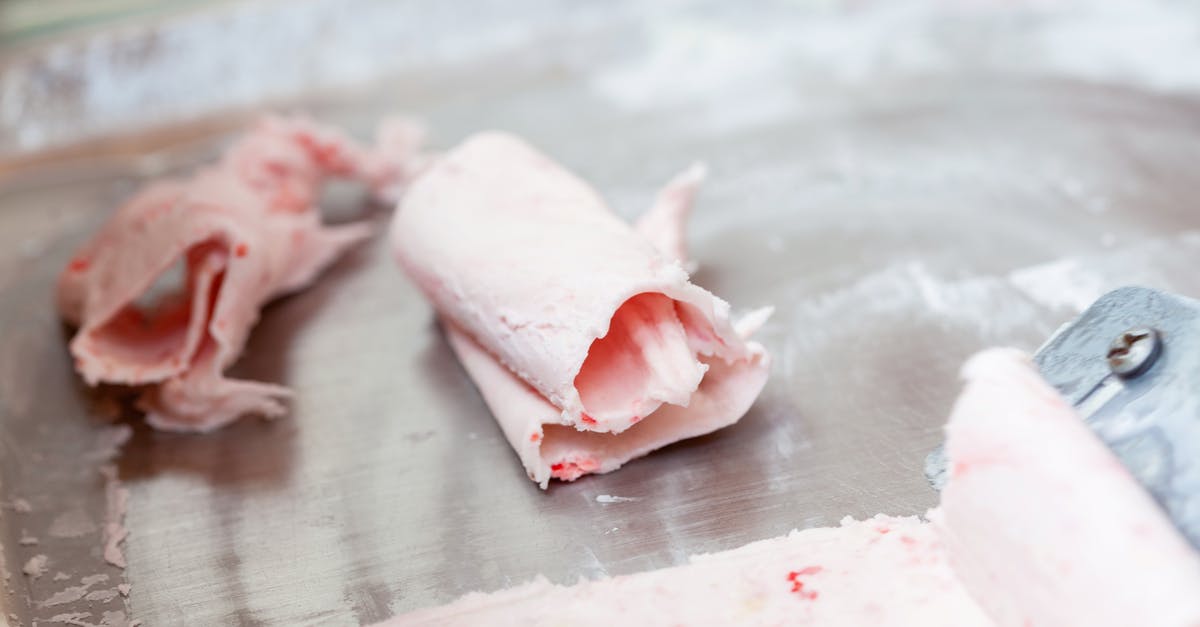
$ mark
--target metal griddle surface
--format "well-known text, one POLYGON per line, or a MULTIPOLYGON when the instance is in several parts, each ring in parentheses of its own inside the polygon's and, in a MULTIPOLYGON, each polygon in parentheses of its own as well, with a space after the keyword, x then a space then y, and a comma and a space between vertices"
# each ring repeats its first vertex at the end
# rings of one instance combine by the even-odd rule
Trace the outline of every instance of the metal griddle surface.
MULTIPOLYGON (((750 75, 715 113, 706 95, 677 95, 671 106, 639 108, 615 102, 594 88, 604 64, 459 60, 454 73, 416 72, 354 94, 293 105, 362 133, 385 110, 406 110, 426 117, 441 148, 485 127, 515 130, 589 180, 627 217, 647 207, 657 186, 696 158, 711 166, 691 228, 694 255, 702 265, 694 280, 743 309, 773 303, 778 311, 760 335, 774 356, 772 376, 759 402, 737 426, 661 450, 618 471, 540 490, 530 482, 437 328, 430 309, 391 262, 381 238, 344 258, 309 290, 268 306, 235 375, 290 385, 296 392, 289 417, 269 423, 251 418, 207 437, 155 433, 125 414, 136 432, 118 459, 120 477, 132 493, 127 521, 131 614, 149 624, 354 624, 446 601, 472 590, 495 590, 543 574, 558 583, 680 564, 692 553, 716 551, 849 516, 920 514, 937 500, 921 472, 959 387, 956 368, 973 351, 996 344, 1034 349, 1093 296, 1128 282, 1199 295, 1200 232, 1194 231, 1200 107, 1184 98, 1048 78, 979 74, 891 76, 846 85, 786 74, 750 75), (787 106, 754 116, 732 113, 733 102, 752 107, 765 94, 787 94, 787 106), (635 499, 603 504, 599 494, 635 499)), ((242 118, 210 128, 179 127, 169 141, 129 139, 120 154, 98 149, 11 175, 0 189, 0 499, 28 498, 33 514, 0 511, 7 567, 13 574, 8 609, 26 617, 88 610, 88 603, 41 608, 36 604, 72 582, 26 581, 18 572, 29 555, 46 553, 55 572, 122 574, 99 561, 94 536, 17 546, 20 530, 34 532, 71 506, 100 518, 103 504, 91 451, 120 392, 87 390, 76 380, 52 303, 53 279, 80 240, 149 173, 182 171, 213 156, 242 118)), ((387 211, 343 199, 331 203, 339 221, 363 214, 384 225, 387 211)), ((562 43, 544 43, 529 59, 547 59, 562 43)))

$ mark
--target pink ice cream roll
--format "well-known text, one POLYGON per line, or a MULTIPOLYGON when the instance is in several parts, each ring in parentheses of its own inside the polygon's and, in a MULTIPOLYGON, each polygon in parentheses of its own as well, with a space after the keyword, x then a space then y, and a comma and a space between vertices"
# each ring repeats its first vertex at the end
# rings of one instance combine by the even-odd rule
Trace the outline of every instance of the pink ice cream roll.
POLYGON ((690 282, 684 267, 683 224, 702 170, 695 167, 670 183, 636 229, 612 213, 588 185, 515 136, 490 132, 473 136, 429 167, 410 187, 392 224, 390 237, 397 259, 441 315, 451 345, 533 480, 545 489, 551 477, 572 481, 583 474, 608 472, 661 446, 731 425, 746 412, 763 387, 768 373, 768 355, 761 345, 746 338, 765 320, 769 310, 754 311, 735 326, 727 303, 690 282))
POLYGON ((268 300, 303 288, 344 251, 366 239, 372 230, 364 223, 336 226, 323 226, 316 203, 323 183, 331 177, 364 181, 381 198, 394 201, 402 184, 422 165, 417 152, 422 133, 413 125, 396 120, 381 127, 378 147, 366 149, 333 130, 302 119, 270 117, 234 144, 215 165, 203 168, 190 178, 152 182, 116 211, 99 232, 78 251, 59 279, 57 298, 62 317, 79 327, 69 346, 78 372, 90 386, 102 383, 147 386, 139 402, 152 426, 168 430, 205 431, 218 428, 245 414, 280 415, 289 390, 281 385, 228 379, 222 374, 239 356, 263 306, 268 300), (185 268, 184 289, 147 309, 137 304, 163 273, 181 260, 185 268))

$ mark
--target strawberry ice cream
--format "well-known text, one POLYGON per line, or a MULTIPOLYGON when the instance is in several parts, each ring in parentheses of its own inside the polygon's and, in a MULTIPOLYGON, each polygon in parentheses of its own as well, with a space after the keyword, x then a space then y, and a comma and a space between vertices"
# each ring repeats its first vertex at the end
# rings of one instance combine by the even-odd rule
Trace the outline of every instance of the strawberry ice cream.
POLYGON ((610 212, 593 189, 518 138, 500 133, 483 133, 469 139, 435 163, 414 182, 395 216, 390 237, 398 260, 437 309, 452 346, 532 478, 544 488, 551 477, 570 481, 584 474, 610 472, 629 460, 674 441, 707 433, 736 422, 747 411, 765 383, 769 362, 763 346, 746 339, 766 317, 760 310, 733 324, 729 304, 691 283, 684 268, 683 223, 701 170, 695 168, 669 184, 639 227, 641 233, 610 212))
POLYGON ((154 182, 139 192, 76 254, 59 280, 58 301, 63 318, 79 327, 69 346, 77 369, 86 382, 147 386, 140 402, 150 424, 163 429, 190 431, 213 430, 245 414, 281 415, 288 390, 280 385, 227 379, 222 373, 238 358, 264 302, 302 288, 339 255, 370 235, 368 225, 323 226, 316 203, 324 180, 333 176, 363 181, 382 199, 394 200, 401 186, 420 166, 417 151, 421 133, 409 123, 395 122, 382 126, 377 148, 365 149, 335 131, 297 118, 268 118, 230 148, 217 164, 202 169, 190 178, 154 182), (139 305, 159 277, 180 260, 185 266, 183 291, 147 306, 139 305))
POLYGON ((491 625, 500 626, 720 625, 786 625, 811 626, 859 625, 909 627, 983 627, 993 625, 953 575, 943 545, 931 526, 915 517, 895 518, 881 515, 864 521, 845 519, 839 527, 794 531, 788 536, 753 543, 724 553, 694 556, 686 566, 568 586, 554 586, 543 578, 494 594, 471 594, 447 606, 396 617, 384 624, 390 627, 491 625))

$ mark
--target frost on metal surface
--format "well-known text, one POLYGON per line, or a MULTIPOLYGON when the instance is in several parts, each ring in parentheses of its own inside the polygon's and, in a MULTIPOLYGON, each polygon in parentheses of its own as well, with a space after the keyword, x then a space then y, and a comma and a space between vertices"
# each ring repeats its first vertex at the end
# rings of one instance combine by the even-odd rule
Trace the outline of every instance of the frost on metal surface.
POLYGON ((599 94, 630 110, 660 109, 700 101, 708 102, 701 119, 729 128, 766 118, 780 119, 808 101, 794 80, 852 86, 891 77, 987 73, 1012 76, 1060 78, 1169 91, 1200 89, 1200 30, 1196 8, 1182 3, 1126 0, 959 4, 943 0, 797 3, 779 1, 759 4, 754 12, 710 2, 686 1, 656 6, 624 1, 600 5, 567 5, 539 0, 473 2, 469 5, 416 2, 310 0, 299 3, 268 2, 220 5, 215 9, 53 43, 0 60, 0 155, 39 150, 89 138, 169 124, 318 91, 359 86, 394 75, 417 75, 517 51, 519 63, 547 67, 582 64, 595 69, 590 83, 599 94), (555 42, 584 39, 602 29, 620 35, 622 54, 566 53, 555 42))

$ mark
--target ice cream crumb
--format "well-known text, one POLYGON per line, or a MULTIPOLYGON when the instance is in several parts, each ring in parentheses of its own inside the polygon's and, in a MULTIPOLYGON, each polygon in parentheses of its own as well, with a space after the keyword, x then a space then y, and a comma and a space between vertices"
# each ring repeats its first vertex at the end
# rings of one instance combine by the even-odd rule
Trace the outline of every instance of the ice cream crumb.
POLYGON ((18 543, 23 546, 30 546, 37 545, 39 541, 37 537, 31 536, 23 532, 22 536, 19 538, 18 543))
POLYGON ((604 504, 628 502, 633 502, 641 499, 637 497, 626 497, 603 494, 595 497, 596 502, 604 504))
POLYGON ((74 612, 55 615, 49 619, 49 622, 72 625, 79 627, 96 627, 91 623, 83 621, 93 615, 87 612, 74 612))
POLYGON ((94 585, 105 582, 109 579, 107 575, 101 574, 96 574, 85 577, 81 579, 81 585, 68 587, 56 593, 44 601, 40 603, 40 607, 49 607, 77 601, 83 598, 94 585))
POLYGON ((129 494, 128 489, 122 487, 117 475, 117 469, 113 464, 103 466, 100 470, 105 479, 105 488, 107 504, 104 528, 105 545, 103 553, 105 561, 123 570, 126 566, 126 561, 120 546, 128 535, 123 523, 129 494))
POLYGON ((124 597, 128 597, 131 591, 131 585, 127 583, 122 583, 117 586, 117 591, 124 597))
POLYGON ((31 512, 32 508, 28 501, 22 498, 14 498, 11 504, 14 511, 22 514, 31 512))
POLYGON ((87 588, 83 586, 72 586, 58 592, 53 595, 40 604, 43 607, 51 607, 76 601, 83 598, 87 592, 87 588))
POLYGON ((70 579, 70 577, 66 572, 58 571, 53 577, 53 581, 61 581, 70 579))
POLYGON ((1077 259, 1067 258, 1014 271, 1008 277, 1010 282, 1037 303, 1055 309, 1063 309, 1081 312, 1105 292, 1104 278, 1086 266, 1077 259))
POLYGON ((27 576, 35 579, 40 577, 46 572, 48 559, 46 555, 39 554, 30 558, 23 567, 22 572, 27 576))
POLYGON ((118 595, 118 591, 114 589, 105 589, 101 590, 96 590, 89 593, 85 596, 85 600, 92 601, 108 602, 118 595))

